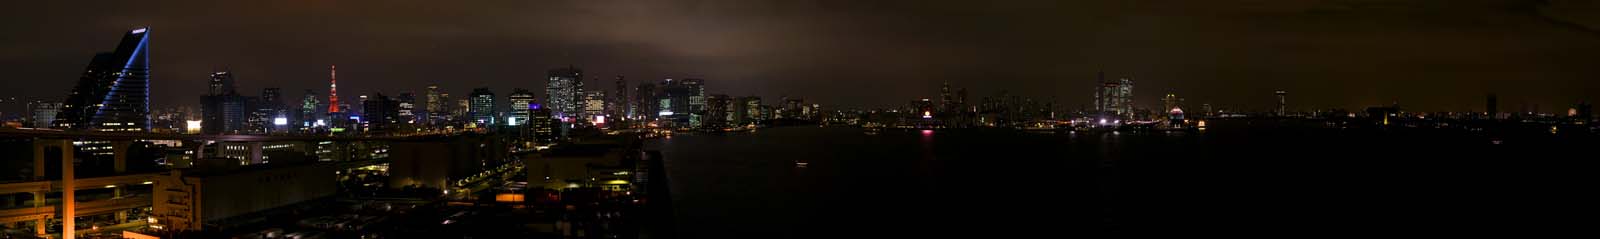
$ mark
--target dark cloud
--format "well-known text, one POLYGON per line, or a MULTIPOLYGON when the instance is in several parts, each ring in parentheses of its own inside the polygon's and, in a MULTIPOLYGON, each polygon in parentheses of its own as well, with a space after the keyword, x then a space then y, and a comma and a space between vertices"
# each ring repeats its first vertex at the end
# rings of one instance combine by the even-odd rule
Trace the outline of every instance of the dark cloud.
POLYGON ((1587 61, 1600 52, 1595 3, 1582 1, 1322 1, 1259 0, 1255 1, 738 1, 734 0, 672 1, 326 1, 296 0, 288 1, 36 1, 1 10, 9 19, 0 25, 8 34, 0 40, 0 63, 10 78, 0 83, 0 95, 62 98, 93 52, 110 50, 120 32, 142 24, 152 26, 156 105, 194 104, 209 70, 225 68, 239 73, 243 91, 279 86, 297 95, 303 88, 324 91, 327 64, 338 64, 344 93, 420 91, 427 83, 438 83, 457 95, 476 87, 490 87, 503 94, 513 88, 542 88, 544 70, 569 64, 584 67, 591 76, 604 79, 620 74, 636 80, 705 77, 711 91, 734 95, 799 96, 827 105, 884 106, 936 95, 939 82, 948 81, 981 97, 1003 90, 1039 98, 1054 97, 1066 105, 1087 104, 1095 70, 1138 78, 1139 101, 1154 103, 1162 92, 1173 90, 1192 102, 1260 109, 1268 107, 1273 89, 1289 90, 1295 106, 1352 108, 1397 101, 1426 110, 1481 110, 1482 95, 1495 91, 1511 110, 1523 102, 1557 109, 1580 100, 1594 100, 1600 70, 1587 61))

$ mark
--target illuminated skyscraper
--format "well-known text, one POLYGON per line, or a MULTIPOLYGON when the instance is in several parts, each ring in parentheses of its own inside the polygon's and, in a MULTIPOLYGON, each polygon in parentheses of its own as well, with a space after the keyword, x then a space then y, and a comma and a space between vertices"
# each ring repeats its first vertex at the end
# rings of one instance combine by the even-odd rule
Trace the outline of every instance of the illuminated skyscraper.
MULTIPOLYGON (((323 125, 316 125, 318 112, 320 101, 316 94, 311 90, 306 90, 303 97, 302 101, 300 102, 301 124, 300 126, 304 128, 316 127, 320 127, 323 125)), ((323 124, 327 124, 325 120, 323 124)))
POLYGON ((547 91, 546 95, 547 99, 544 107, 550 108, 555 118, 560 119, 564 122, 571 122, 580 117, 583 109, 582 78, 582 70, 574 67, 567 67, 550 70, 548 74, 547 91))
POLYGON ((55 126, 61 128, 102 131, 150 131, 149 88, 150 72, 148 48, 149 36, 148 28, 139 28, 126 32, 115 51, 96 54, 63 105, 55 120, 55 126))
POLYGON ((605 92, 599 91, 585 92, 583 115, 584 117, 580 121, 598 125, 606 123, 607 119, 605 112, 607 104, 606 99, 605 92))
POLYGON ((666 79, 663 84, 660 116, 670 121, 674 127, 695 127, 700 123, 699 119, 704 113, 705 100, 703 80, 697 79, 686 79, 680 80, 666 79))
POLYGON ((398 102, 398 108, 396 122, 400 124, 410 124, 417 121, 417 114, 415 98, 414 94, 410 92, 406 92, 400 94, 395 100, 398 102))
POLYGON ((523 125, 527 125, 531 119, 531 114, 532 110, 530 107, 534 104, 535 96, 531 91, 525 89, 517 88, 507 97, 511 106, 509 110, 509 116, 506 124, 514 126, 523 125))
POLYGON ((440 112, 442 107, 446 103, 441 100, 441 96, 437 84, 430 84, 426 89, 426 100, 424 109, 428 112, 440 112))
POLYGON ((1133 80, 1129 78, 1122 78, 1118 81, 1110 82, 1105 81, 1103 71, 1097 75, 1097 80, 1099 84, 1095 92, 1095 110, 1103 115, 1127 118, 1131 118, 1133 114, 1133 80))
POLYGON ((497 121, 495 119, 495 95, 487 88, 475 88, 469 97, 470 99, 469 107, 470 109, 469 113, 474 121, 481 126, 488 125, 495 125, 497 121))

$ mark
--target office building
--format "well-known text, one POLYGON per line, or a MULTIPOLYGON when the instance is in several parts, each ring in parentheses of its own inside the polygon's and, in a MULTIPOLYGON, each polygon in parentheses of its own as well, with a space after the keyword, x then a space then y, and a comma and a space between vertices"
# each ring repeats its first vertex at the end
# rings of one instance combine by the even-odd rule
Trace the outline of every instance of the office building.
POLYGON ((414 94, 410 92, 401 93, 395 100, 398 102, 397 120, 396 118, 397 123, 404 125, 410 125, 418 122, 418 113, 414 94))
POLYGON ((700 128, 711 129, 721 129, 729 127, 731 124, 730 120, 731 118, 733 99, 726 95, 717 94, 706 97, 706 102, 705 114, 701 121, 700 128))
POLYGON ((326 124, 326 122, 318 120, 320 101, 316 93, 308 89, 305 92, 300 103, 300 126, 303 130, 317 127, 321 127, 325 126, 317 123, 319 122, 324 122, 321 124, 326 124))
POLYGON ((581 111, 583 110, 582 75, 581 69, 570 67, 553 69, 548 72, 548 77, 545 107, 549 107, 555 117, 564 122, 570 123, 581 117, 581 111))
POLYGON ((125 34, 114 51, 96 54, 63 104, 55 120, 55 127, 68 129, 106 131, 133 131, 146 132, 150 131, 149 87, 150 75, 148 47, 149 37, 149 28, 139 28, 130 31, 125 34))
POLYGON ((605 92, 597 91, 585 92, 583 112, 584 117, 586 117, 579 121, 597 125, 605 124, 608 118, 605 112, 607 104, 606 99, 605 92))
POLYGON ((249 117, 255 112, 250 108, 252 99, 238 94, 233 87, 235 79, 231 72, 212 72, 208 79, 209 90, 207 95, 201 97, 202 132, 206 134, 241 133, 247 130, 249 117))
POLYGON ((762 120, 761 106, 761 98, 757 96, 747 96, 736 99, 733 103, 734 112, 730 116, 735 120, 732 120, 736 127, 742 127, 747 125, 756 124, 762 120))
POLYGON ((703 80, 697 79, 686 79, 680 80, 666 79, 663 83, 662 96, 660 102, 661 111, 657 114, 673 127, 680 127, 689 128, 696 127, 704 113, 705 100, 703 80))
POLYGON ((548 144, 553 142, 559 138, 560 128, 558 119, 554 118, 551 110, 538 104, 530 104, 530 123, 529 128, 532 132, 537 142, 541 144, 548 144))
POLYGON ((427 111, 430 115, 433 112, 443 112, 443 107, 445 107, 445 100, 440 95, 440 91, 438 91, 438 85, 427 85, 427 91, 424 91, 424 95, 426 95, 427 100, 422 107, 422 111, 427 111))
POLYGON ((617 121, 631 119, 633 112, 629 111, 630 105, 631 107, 627 84, 623 76, 617 76, 614 82, 615 88, 608 103, 610 119, 608 120, 617 121))
POLYGON ((633 120, 654 121, 661 115, 658 114, 662 111, 660 107, 660 99, 659 92, 655 83, 647 81, 638 85, 634 88, 633 101, 634 105, 631 109, 635 112, 633 120))
POLYGON ((389 132, 397 128, 403 119, 400 115, 400 101, 391 98, 380 93, 374 93, 362 101, 363 109, 363 119, 367 124, 366 131, 373 132, 389 132))
POLYGON ((47 128, 51 127, 62 106, 61 102, 36 100, 28 102, 26 113, 30 115, 25 119, 29 123, 28 127, 41 128, 47 128))
POLYGON ((480 126, 495 125, 497 120, 495 118, 495 95, 487 88, 475 88, 469 96, 470 100, 468 106, 471 119, 480 126))
POLYGON ((1132 119, 1134 112, 1133 102, 1134 86, 1133 80, 1129 78, 1122 78, 1116 81, 1106 81, 1104 78, 1104 72, 1099 72, 1096 79, 1099 83, 1095 93, 1095 110, 1104 117, 1113 116, 1132 119))
POLYGON ((516 88, 508 97, 510 105, 509 114, 506 124, 512 126, 527 125, 531 119, 532 106, 535 104, 535 94, 528 90, 520 88, 516 88))

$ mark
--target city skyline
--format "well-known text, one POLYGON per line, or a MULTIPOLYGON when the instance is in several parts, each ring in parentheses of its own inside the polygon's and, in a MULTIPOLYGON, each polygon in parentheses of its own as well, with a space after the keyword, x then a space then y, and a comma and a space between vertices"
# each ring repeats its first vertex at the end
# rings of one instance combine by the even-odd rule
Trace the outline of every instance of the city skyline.
MULTIPOLYGON (((569 65, 585 68, 589 80, 626 76, 636 82, 674 78, 707 79, 709 92, 777 98, 788 94, 826 105, 873 107, 899 104, 907 99, 936 98, 942 81, 963 86, 979 97, 1002 91, 1042 98, 1055 97, 1063 106, 1090 105, 1095 71, 1138 79, 1142 89, 1174 90, 1192 102, 1270 111, 1275 90, 1295 91, 1293 109, 1336 108, 1356 109, 1395 101, 1425 111, 1482 111, 1481 97, 1496 93, 1507 109, 1539 104, 1542 112, 1556 112, 1583 101, 1593 101, 1600 71, 1570 58, 1600 52, 1591 26, 1560 1, 1545 5, 1499 2, 1460 4, 1421 2, 1394 4, 1277 2, 1252 5, 1202 4, 997 3, 968 10, 952 3, 929 3, 921 8, 898 9, 893 16, 932 18, 929 23, 912 23, 870 15, 892 5, 866 6, 821 3, 793 5, 769 3, 638 6, 608 3, 557 3, 546 6, 482 3, 431 7, 403 3, 351 17, 340 16, 371 4, 285 2, 281 3, 154 4, 174 12, 117 11, 109 16, 87 14, 100 11, 48 11, 62 16, 40 16, 77 25, 55 29, 21 20, 5 29, 27 29, 38 38, 7 39, 3 44, 17 48, 0 56, 19 80, 7 82, 0 95, 52 99, 71 86, 61 80, 75 76, 90 49, 103 49, 111 37, 103 33, 147 25, 161 33, 152 35, 153 104, 159 108, 183 103, 202 92, 206 75, 218 68, 238 73, 240 88, 320 89, 327 65, 345 65, 346 86, 359 92, 418 92, 432 82, 457 95, 482 86, 501 91, 517 88, 542 89, 542 70, 569 65), (382 20, 417 14, 434 17, 494 8, 539 11, 553 17, 587 14, 624 17, 622 26, 593 23, 556 24, 520 19, 449 18, 439 23, 386 24, 382 20), (190 21, 219 12, 193 9, 250 9, 216 21, 190 21), (860 27, 832 30, 838 23, 811 20, 819 16, 839 17, 860 27), (1240 48, 1241 42, 1285 46, 1271 51, 1240 48), (1317 39, 1277 35, 1281 31, 1319 33, 1317 39), (1006 28, 1058 27, 1063 30, 1002 32, 1006 28), (1210 9, 1214 14, 1177 13, 1172 8, 1210 9), (926 38, 927 36, 988 34, 996 37, 926 38), (1355 22, 1354 26, 1319 24, 1324 21, 1355 22), (942 13, 973 13, 977 20, 942 13), (1484 41, 1481 36, 1507 36, 1497 41, 1484 41), (1156 16, 1156 22, 1142 22, 1138 16, 1156 16), (1236 21, 1263 23, 1240 28, 1236 21), (1082 10, 1105 13, 1070 16, 1082 10), (1189 39, 1191 44, 1162 39, 1189 39), (1532 8, 1534 13, 1506 10, 1532 8), (287 37, 296 35, 319 35, 315 38, 287 37)), ((1158 102, 1165 92, 1143 91, 1134 102, 1158 102)), ((89 8, 140 9, 113 3, 89 8)), ((43 9, 68 8, 54 3, 32 3, 43 9)), ((509 16, 507 12, 489 11, 483 16, 509 16)))

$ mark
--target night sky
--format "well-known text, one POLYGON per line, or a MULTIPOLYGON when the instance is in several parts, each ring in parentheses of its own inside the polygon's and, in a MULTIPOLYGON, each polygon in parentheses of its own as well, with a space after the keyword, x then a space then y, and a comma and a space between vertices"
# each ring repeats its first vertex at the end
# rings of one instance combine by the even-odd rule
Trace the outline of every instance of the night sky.
POLYGON ((263 87, 282 87, 288 99, 298 99, 306 88, 325 96, 328 64, 338 64, 342 97, 378 91, 390 96, 437 83, 454 95, 465 95, 474 87, 489 87, 503 98, 513 88, 532 88, 542 99, 546 70, 571 64, 585 69, 590 89, 612 90, 612 77, 624 74, 632 83, 667 78, 704 78, 711 93, 764 96, 770 103, 785 94, 833 107, 895 107, 915 98, 935 98, 941 81, 970 89, 972 101, 1007 89, 1014 94, 1055 100, 1073 108, 1090 103, 1095 71, 1103 69, 1109 77, 1135 76, 1140 106, 1159 106, 1159 97, 1170 89, 1190 102, 1264 111, 1274 103, 1273 89, 1288 90, 1292 109, 1340 107, 1352 109, 1398 101, 1405 107, 1422 111, 1482 111, 1485 93, 1498 93, 1504 111, 1536 104, 1545 112, 1563 111, 1576 102, 1600 100, 1600 3, 1585 1, 1377 1, 1306 0, 1202 1, 805 1, 704 0, 666 1, 384 1, 289 0, 285 1, 27 1, 11 3, 1 11, 0 66, 7 78, 0 82, 0 96, 63 100, 94 53, 111 50, 124 32, 139 26, 151 26, 154 108, 197 105, 209 71, 226 69, 236 73, 242 93, 256 96, 263 87))

